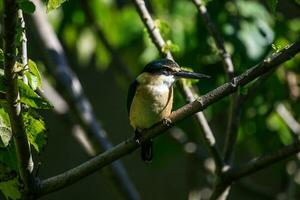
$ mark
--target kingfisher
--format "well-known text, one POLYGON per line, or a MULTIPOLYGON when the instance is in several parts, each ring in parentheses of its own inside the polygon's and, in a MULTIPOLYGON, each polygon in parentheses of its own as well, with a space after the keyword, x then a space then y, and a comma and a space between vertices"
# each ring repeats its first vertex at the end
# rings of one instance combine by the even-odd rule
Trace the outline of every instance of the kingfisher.
MULTIPOLYGON (((142 131, 167 118, 172 113, 173 99, 173 85, 177 79, 181 78, 196 79, 209 78, 209 76, 184 70, 174 61, 169 59, 160 59, 151 62, 145 66, 143 70, 129 87, 127 101, 127 108, 129 115, 129 120, 132 127, 134 128, 136 141, 138 142, 142 131)), ((141 159, 144 161, 151 161, 153 157, 153 145, 152 140, 148 140, 141 143, 141 159)))

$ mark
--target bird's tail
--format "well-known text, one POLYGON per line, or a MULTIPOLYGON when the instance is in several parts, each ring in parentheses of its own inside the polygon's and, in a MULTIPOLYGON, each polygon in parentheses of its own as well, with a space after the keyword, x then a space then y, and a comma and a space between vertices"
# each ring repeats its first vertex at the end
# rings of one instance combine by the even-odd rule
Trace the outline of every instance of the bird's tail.
POLYGON ((141 159, 144 161, 148 161, 148 162, 152 161, 153 155, 153 144, 152 140, 148 140, 143 142, 142 141, 141 148, 141 159))

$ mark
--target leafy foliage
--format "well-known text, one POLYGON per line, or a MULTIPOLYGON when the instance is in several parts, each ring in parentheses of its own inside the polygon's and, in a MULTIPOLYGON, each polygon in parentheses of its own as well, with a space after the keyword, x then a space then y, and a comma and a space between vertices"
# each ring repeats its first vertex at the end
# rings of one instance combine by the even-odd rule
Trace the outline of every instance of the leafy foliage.
POLYGON ((167 40, 165 45, 162 50, 162 51, 166 53, 167 52, 169 51, 174 52, 178 52, 179 50, 179 46, 173 43, 169 40, 167 40))
POLYGON ((48 109, 52 108, 52 107, 48 101, 41 97, 36 93, 27 85, 21 80, 18 81, 20 93, 20 101, 26 105, 32 108, 39 109, 48 109))
POLYGON ((18 181, 17 178, 14 178, 14 179, 2 182, 0 182, 0 189, 7 200, 16 200, 21 198, 21 194, 19 188, 20 186, 18 181))
POLYGON ((11 170, 17 172, 18 172, 18 165, 17 161, 16 150, 13 142, 12 141, 9 145, 4 148, 0 148, 0 163, 6 166, 11 170))
POLYGON ((41 117, 36 113, 32 111, 31 112, 27 112, 23 113, 24 124, 25 126, 27 136, 30 143, 35 149, 38 152, 42 151, 41 150, 45 145, 47 141, 46 139, 46 135, 45 130, 46 132, 45 124, 41 117))
POLYGON ((41 89, 42 82, 41 80, 41 76, 37 67, 36 63, 33 61, 29 59, 28 63, 29 69, 30 70, 25 72, 25 76, 27 77, 30 87, 34 90, 39 89, 37 88, 41 89))
POLYGON ((35 6, 31 1, 27 0, 20 0, 19 3, 19 5, 23 12, 24 11, 26 13, 30 14, 34 12, 35 10, 35 6))
MULTIPOLYGON (((20 77, 18 80, 18 84, 20 96, 20 100, 27 112, 22 112, 23 121, 28 140, 38 153, 39 153, 46 143, 45 124, 41 117, 36 113, 34 109, 49 109, 51 106, 48 101, 38 95, 34 90, 41 88, 41 76, 37 67, 34 61, 29 60, 28 65, 28 71, 22 63, 16 62, 15 67, 15 73, 21 75, 24 73, 28 80, 28 85, 24 83, 20 77)), ((15 176, 18 172, 18 162, 15 146, 12 140, 12 132, 7 108, 8 106, 5 99, 1 99, 0 102, 0 190, 6 199, 20 199, 21 197, 19 179, 15 176), (11 174, 15 175, 12 178, 11 174)), ((5 94, 10 91, 7 90, 4 71, 3 70, 3 52, 0 48, 0 93, 5 94)), ((31 12, 31 2, 27 1, 21 1, 20 6, 24 12, 31 12)), ((16 32, 21 33, 22 29, 16 32)))
POLYGON ((0 103, 0 148, 7 147, 9 143, 12 136, 12 134, 10 124, 9 117, 5 108, 4 107, 4 103, 0 103))
POLYGON ((65 0, 47 0, 47 11, 50 11, 58 8, 65 2, 67 1, 65 0))

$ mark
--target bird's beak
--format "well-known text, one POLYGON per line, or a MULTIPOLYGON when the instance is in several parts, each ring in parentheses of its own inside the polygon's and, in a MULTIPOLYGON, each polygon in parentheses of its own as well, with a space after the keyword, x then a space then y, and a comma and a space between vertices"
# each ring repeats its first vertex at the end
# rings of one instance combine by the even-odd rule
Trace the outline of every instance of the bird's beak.
POLYGON ((176 72, 175 71, 174 76, 180 78, 196 79, 210 78, 210 76, 208 75, 203 74, 199 73, 192 72, 183 70, 180 70, 182 71, 176 72))

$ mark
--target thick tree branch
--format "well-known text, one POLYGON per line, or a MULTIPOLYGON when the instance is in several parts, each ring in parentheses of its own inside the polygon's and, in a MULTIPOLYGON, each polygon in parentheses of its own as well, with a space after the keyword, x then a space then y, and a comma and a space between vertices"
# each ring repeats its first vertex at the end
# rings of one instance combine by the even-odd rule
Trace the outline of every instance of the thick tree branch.
POLYGON ((17 80, 18 80, 18 75, 15 71, 16 55, 16 44, 17 22, 17 16, 18 8, 17 1, 13 0, 4 0, 4 29, 3 27, 4 34, 3 38, 4 50, 4 70, 7 88, 6 99, 8 103, 9 111, 9 115, 14 141, 16 145, 16 149, 19 166, 19 171, 24 187, 23 199, 31 199, 34 188, 34 179, 32 175, 33 163, 31 157, 30 147, 28 142, 23 120, 21 112, 21 108, 20 99, 17 80))
MULTIPOLYGON (((72 107, 73 107, 79 120, 87 131, 89 138, 97 143, 98 148, 104 151, 112 148, 113 146, 108 139, 106 132, 98 121, 94 113, 91 105, 88 99, 85 95, 79 79, 69 66, 62 47, 52 28, 49 23, 39 0, 32 0, 36 7, 35 13, 31 16, 38 38, 43 46, 42 50, 45 50, 45 54, 47 59, 47 64, 52 67, 52 71, 61 87, 68 96, 72 107)), ((109 168, 110 172, 113 176, 113 180, 116 187, 126 195, 128 199, 139 199, 139 194, 128 176, 124 167, 120 161, 116 161, 109 168)))
MULTIPOLYGON (((242 74, 234 78, 232 82, 226 83, 199 98, 193 102, 188 104, 173 112, 169 118, 172 124, 184 119, 198 112, 203 110, 210 105, 236 91, 239 87, 243 86, 273 69, 273 68, 290 59, 300 51, 300 41, 297 42, 277 53, 256 66, 251 68, 242 74)), ((38 195, 43 195, 63 188, 74 183, 79 180, 87 176, 118 159, 132 152, 139 147, 134 138, 125 141, 105 152, 76 167, 56 176, 50 178, 43 181, 38 195)), ((295 144, 284 148, 276 153, 253 162, 238 170, 230 170, 230 177, 235 180, 238 178, 262 168, 298 151, 300 151, 300 147, 299 143, 295 143, 295 144)), ((142 142, 151 138, 153 138, 161 134, 171 126, 163 122, 160 122, 148 130, 144 131, 140 140, 142 142)))
MULTIPOLYGON (((150 37, 160 53, 162 55, 170 59, 174 60, 172 55, 170 51, 169 50, 165 51, 163 51, 164 45, 165 47, 165 42, 161 35, 159 30, 155 25, 153 20, 145 4, 145 0, 133 0, 133 1, 144 24, 147 29, 150 36, 150 37)), ((218 171, 222 168, 222 164, 223 162, 215 141, 214 135, 213 134, 203 113, 199 112, 195 117, 197 122, 202 129, 204 134, 204 140, 206 143, 213 157, 216 164, 217 171, 218 171)), ((193 93, 191 89, 189 87, 185 86, 184 81, 180 80, 178 85, 182 94, 185 98, 188 103, 189 103, 193 102, 195 98, 193 93)))

